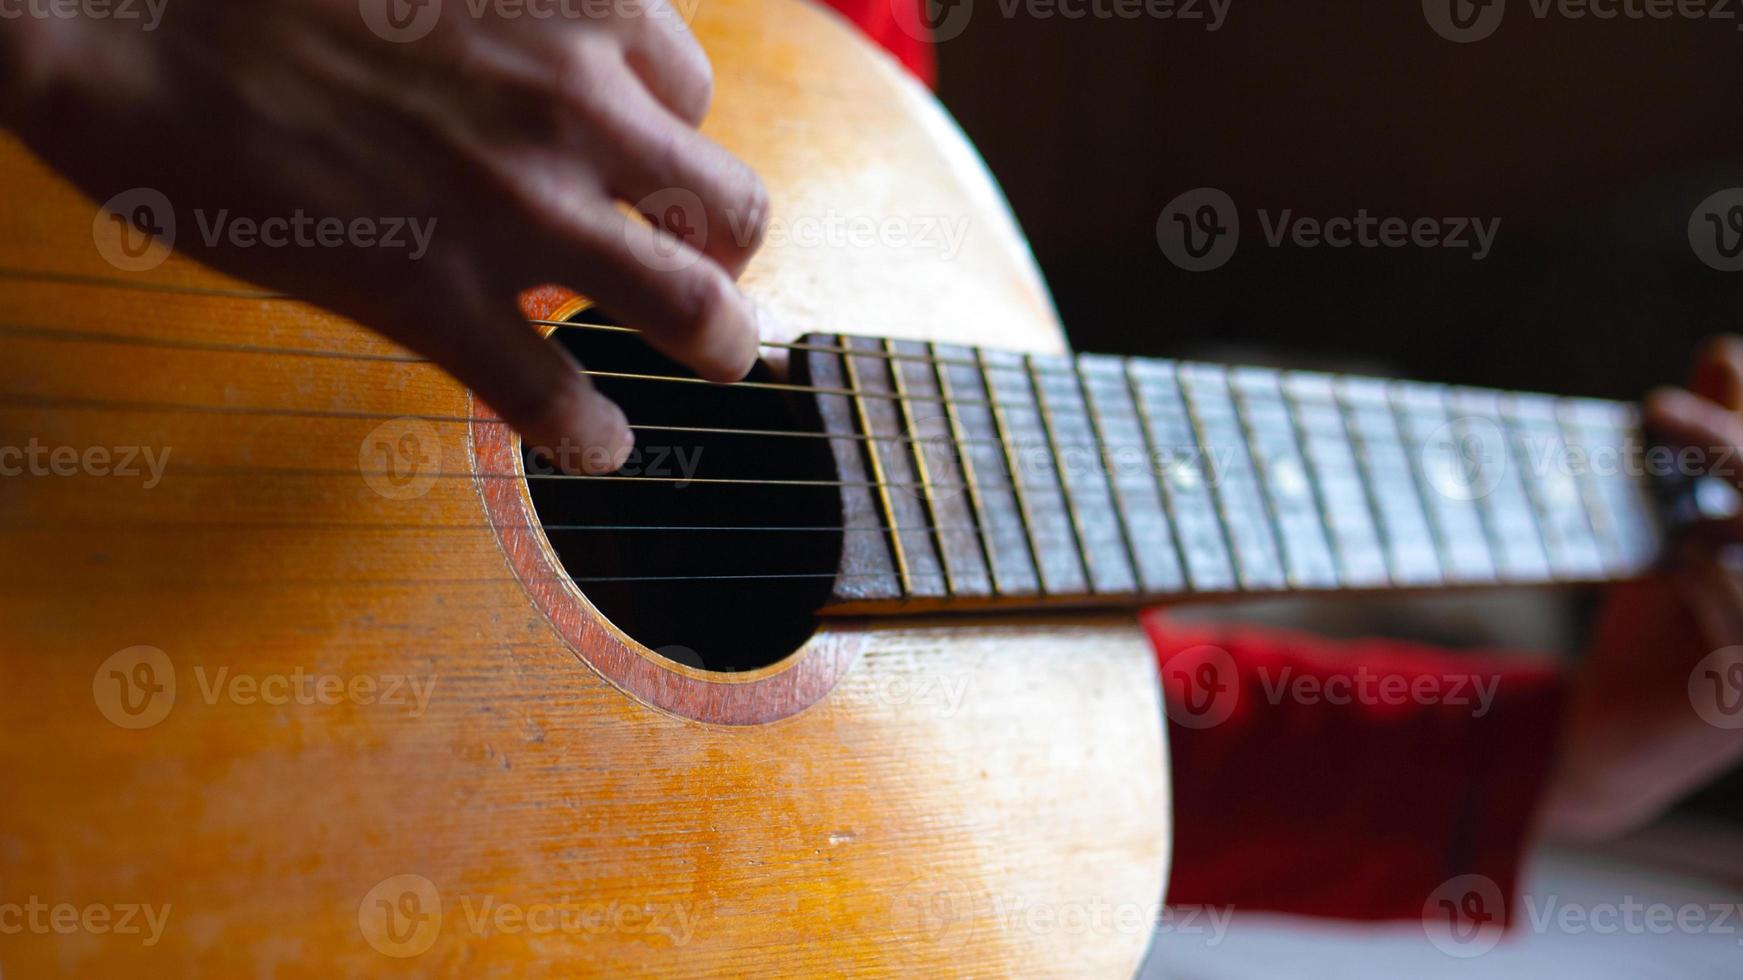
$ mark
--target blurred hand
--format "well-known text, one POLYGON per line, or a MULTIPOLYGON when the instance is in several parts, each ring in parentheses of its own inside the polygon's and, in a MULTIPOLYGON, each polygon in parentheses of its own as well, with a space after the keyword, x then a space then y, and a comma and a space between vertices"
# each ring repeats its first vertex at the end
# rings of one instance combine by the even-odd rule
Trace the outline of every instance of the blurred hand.
POLYGON ((756 358, 755 310, 733 283, 760 241, 768 212, 764 188, 746 166, 696 131, 711 99, 712 73, 699 44, 664 0, 620 0, 606 16, 506 17, 467 4, 385 0, 177 0, 154 32, 122 20, 26 18, 0 20, 5 119, 33 149, 99 201, 141 185, 164 192, 181 218, 178 243, 225 272, 331 307, 428 356, 478 393, 534 446, 580 447, 591 471, 615 470, 633 446, 625 418, 555 345, 540 340, 517 310, 517 293, 546 283, 573 287, 613 316, 642 328, 653 345, 712 380, 741 378, 756 358), (188 213, 236 217, 385 218, 435 223, 424 257, 355 240, 333 247, 250 248, 204 240, 188 213), (722 233, 689 242, 630 218, 620 205, 663 193, 699 203, 702 214, 687 217, 722 233))
MULTIPOLYGON (((1695 528, 1680 545, 1668 569, 1650 579, 1613 588, 1596 625, 1592 647, 1572 682, 1564 720, 1560 756, 1544 800, 1542 828, 1552 835, 1594 838, 1615 835, 1648 822, 1680 798, 1743 759, 1743 728, 1713 723, 1729 719, 1698 707, 1696 698, 1714 684, 1733 685, 1726 658, 1712 678, 1696 676, 1712 668, 1714 651, 1743 643, 1743 574, 1724 556, 1731 542, 1743 540, 1743 524, 1695 528)), ((1653 393, 1646 405, 1647 427, 1672 443, 1704 450, 1714 460, 1743 446, 1743 340, 1728 336, 1709 342, 1698 356, 1690 390, 1666 389, 1653 393)), ((1718 475, 1743 482, 1743 472, 1733 454, 1718 475)), ((1743 693, 1721 687, 1719 695, 1743 693)))

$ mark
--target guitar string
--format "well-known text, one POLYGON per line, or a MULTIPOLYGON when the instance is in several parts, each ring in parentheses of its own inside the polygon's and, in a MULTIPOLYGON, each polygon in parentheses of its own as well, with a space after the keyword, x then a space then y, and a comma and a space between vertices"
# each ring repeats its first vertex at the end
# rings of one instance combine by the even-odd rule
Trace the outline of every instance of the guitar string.
MULTIPOLYGON (((238 589, 249 589, 258 584, 270 584, 274 589, 352 584, 377 586, 388 585, 421 586, 465 585, 490 585, 533 582, 573 582, 579 584, 638 582, 677 582, 788 579, 858 579, 862 578, 897 579, 897 572, 832 572, 757 573, 737 573, 709 575, 592 576, 544 575, 523 577, 513 576, 490 576, 463 578, 405 579, 275 579, 260 583, 239 582, 209 583, 221 587, 226 585, 238 589)), ((59 592, 62 587, 50 582, 38 584, 34 587, 51 592, 59 592)), ((153 592, 157 589, 128 590, 105 587, 106 592, 153 592)), ((943 581, 943 574, 917 575, 926 581, 943 581)), ((10 592, 30 591, 30 585, 7 585, 10 592)), ((166 583, 166 589, 186 590, 186 583, 166 583)))
MULTIPOLYGON (((0 324, 0 333, 43 340, 84 342, 332 358, 341 360, 386 361, 405 363, 435 363, 429 359, 413 353, 351 351, 309 347, 276 348, 271 346, 161 337, 144 337, 124 333, 31 326, 22 324, 0 324)), ((981 367, 976 359, 910 353, 791 341, 760 340, 758 346, 793 351, 849 355, 870 359, 916 362, 931 366, 981 367)), ((561 329, 639 335, 644 331, 624 326, 528 318, 527 324, 561 329)), ((1062 363, 1067 361, 1066 355, 1055 355, 1062 363)))
MULTIPOLYGON (((347 360, 434 365, 429 359, 409 354, 375 353, 140 337, 117 334, 0 324, 0 334, 54 341, 100 343, 270 355, 301 356, 347 360)), ((581 374, 625 380, 706 385, 717 389, 744 388, 877 399, 898 402, 924 402, 947 406, 1042 409, 1033 403, 923 395, 770 382, 710 382, 702 378, 582 369, 581 374)), ((830 353, 887 361, 910 360, 933 366, 951 364, 1028 373, 1026 367, 1071 377, 1071 359, 1062 356, 1055 365, 1033 359, 1049 355, 1021 355, 1024 364, 982 364, 976 361, 811 344, 767 341, 761 346, 830 353)), ((567 329, 583 329, 639 334, 638 329, 613 325, 529 319, 531 323, 567 329)), ((859 438, 894 441, 910 437, 874 435, 864 436, 792 431, 793 435, 823 438, 859 438)), ((1046 406, 1048 414, 1070 416, 1093 414, 1086 406, 1046 406)), ((433 421, 501 422, 493 418, 424 416, 433 421)), ((1631 402, 1597 399, 1581 400, 1619 407, 1632 406, 1631 402)), ((1632 432, 1629 425, 1607 426, 1624 437, 1632 432)), ((384 419, 420 416, 403 414, 378 416, 384 419)), ((784 430, 760 430, 757 435, 772 435, 784 430)), ((1313 396, 1291 396, 1318 402, 1313 396)), ((678 425, 679 430, 702 431, 678 425)))
MULTIPOLYGON (((895 401, 997 407, 991 400, 963 399, 899 392, 880 392, 768 382, 737 382, 721 385, 698 378, 581 369, 581 373, 594 376, 636 381, 709 385, 715 387, 734 387, 865 398, 884 398, 895 401)), ((592 479, 679 482, 689 484, 751 484, 761 486, 903 487, 911 489, 970 489, 964 484, 935 484, 863 481, 737 480, 718 478, 671 478, 597 475, 525 474, 526 478, 592 479)), ((857 356, 882 360, 915 360, 937 367, 950 360, 931 355, 906 355, 899 352, 858 350, 854 348, 798 343, 792 344, 772 343, 765 346, 804 350, 819 350, 844 356, 857 356)), ((331 351, 291 350, 279 351, 247 345, 198 344, 204 348, 223 347, 253 353, 279 353, 415 363, 429 363, 425 359, 395 355, 359 355, 331 351)), ((630 333, 640 333, 632 328, 598 324, 580 324, 547 320, 534 322, 562 329, 591 329, 630 333)), ((738 430, 737 434, 770 436, 781 435, 800 435, 831 438, 830 434, 775 430, 738 430)), ((149 342, 136 339, 86 335, 78 338, 95 342, 149 342)), ((465 478, 521 478, 521 474, 472 474, 440 474, 465 478)), ((352 470, 337 471, 306 471, 305 475, 350 475, 352 470)), ((882 437, 870 435, 864 438, 924 442, 929 440, 910 437, 882 437)), ((1056 452, 1070 447, 1049 445, 1041 448, 1056 452)), ((705 431, 674 426, 665 428, 681 431, 705 431)), ((1106 451, 1106 445, 1098 440, 1094 449, 1106 451)), ((14 334, 32 332, 29 328, 15 328, 14 334)), ((724 429, 709 426, 707 431, 726 433, 724 429)), ((34 331, 39 338, 55 331, 34 331)), ((252 414, 276 414, 270 410, 258 410, 252 414)), ((979 367, 978 362, 957 361, 979 367)), ((486 419, 465 419, 469 421, 498 421, 486 419)), ((905 529, 893 527, 884 531, 900 531, 905 529)), ((1081 414, 1089 415, 1087 404, 1081 414)), ((1092 448, 1086 444, 1074 448, 1092 448)))
POLYGON ((0 533, 32 533, 44 530, 77 530, 106 527, 169 531, 216 529, 344 531, 412 531, 436 533, 539 529, 558 532, 670 532, 799 532, 814 533, 837 532, 923 532, 978 533, 978 528, 965 526, 887 525, 671 525, 649 524, 634 525, 543 523, 522 522, 502 523, 478 522, 434 525, 408 522, 354 522, 140 520, 130 518, 109 520, 35 521, 28 525, 0 523, 0 533))
MULTIPOLYGON (((703 385, 718 389, 755 389, 940 405, 948 411, 949 406, 1029 410, 1057 417, 1092 417, 1088 404, 1042 406, 1025 402, 1014 403, 888 391, 873 391, 773 382, 711 382, 701 378, 583 369, 581 374, 618 380, 703 385)), ((858 433, 835 434, 805 430, 756 429, 734 430, 726 427, 642 424, 632 426, 647 431, 681 431, 778 437, 842 439, 876 442, 944 442, 948 438, 858 433)), ((191 410, 238 414, 337 417, 388 420, 410 417, 433 422, 459 422, 500 423, 500 419, 478 416, 443 416, 288 409, 280 410, 245 407, 195 406, 156 403, 169 410, 191 410)), ((387 354, 353 354, 333 351, 204 342, 163 341, 164 346, 244 353, 324 357, 405 363, 431 363, 425 358, 387 354)), ((0 325, 0 334, 26 335, 43 339, 155 346, 156 340, 113 335, 81 334, 49 329, 0 325)), ((1106 449, 1105 443, 1089 444, 1012 443, 1004 440, 966 437, 948 440, 960 444, 987 444, 1019 449, 1106 449)), ((815 345, 771 344, 889 360, 904 356, 815 345)), ((559 327, 640 333, 631 327, 546 321, 530 321, 559 327)), ((119 403, 106 404, 94 399, 84 403, 41 406, 129 409, 119 403)), ((946 363, 931 357, 912 357, 931 364, 946 363)), ((1613 429, 1618 435, 1629 436, 1624 428, 1613 429)), ((11 399, 0 396, 0 403, 11 399)), ((1184 447, 1190 452, 1200 448, 1184 447)))

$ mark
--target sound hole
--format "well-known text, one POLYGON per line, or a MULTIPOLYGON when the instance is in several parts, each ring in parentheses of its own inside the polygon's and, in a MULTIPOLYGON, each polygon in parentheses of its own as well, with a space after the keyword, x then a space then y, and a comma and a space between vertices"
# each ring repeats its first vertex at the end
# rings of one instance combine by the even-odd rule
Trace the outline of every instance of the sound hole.
MULTIPOLYGON (((563 565, 595 607, 621 630, 672 661, 712 671, 744 671, 774 663, 800 646, 815 629, 815 614, 828 597, 841 552, 841 505, 828 441, 795 433, 819 433, 821 426, 808 398, 781 391, 631 378, 594 377, 597 386, 623 409, 637 435, 637 448, 614 479, 561 478, 549 461, 523 449, 535 514, 563 565), (771 481, 819 481, 813 486, 771 481)), ((661 377, 693 377, 692 373, 650 349, 635 334, 563 327, 553 336, 590 370, 661 377)), ((762 363, 748 380, 778 381, 762 363)), ((584 312, 575 323, 604 323, 584 312)))

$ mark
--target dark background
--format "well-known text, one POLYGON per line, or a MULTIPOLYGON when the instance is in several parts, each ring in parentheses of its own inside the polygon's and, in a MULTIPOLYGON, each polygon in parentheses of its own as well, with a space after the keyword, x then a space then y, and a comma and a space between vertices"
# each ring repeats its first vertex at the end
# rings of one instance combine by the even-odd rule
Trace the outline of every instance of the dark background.
MULTIPOLYGON (((1077 349, 1362 369, 1431 380, 1623 398, 1680 378, 1700 337, 1741 327, 1735 309, 1743 274, 1712 271, 1693 255, 1686 234, 1690 211, 1713 191, 1743 185, 1743 39, 1738 20, 1539 20, 1527 0, 1512 0, 1498 30, 1485 40, 1457 45, 1433 33, 1417 0, 1318 3, 1234 0, 1220 31, 1182 20, 1005 16, 996 0, 976 2, 966 30, 939 45, 940 96, 984 155, 1032 243, 1077 349), (1483 217, 1502 221, 1491 255, 1473 262, 1470 250, 1268 247, 1256 212, 1287 209, 1304 216, 1483 217), (1203 185, 1227 191, 1241 211, 1241 247, 1220 270, 1192 274, 1169 264, 1156 243, 1156 218, 1174 195, 1203 185)), ((1743 775, 1734 774, 1697 803, 1743 818, 1743 775)))

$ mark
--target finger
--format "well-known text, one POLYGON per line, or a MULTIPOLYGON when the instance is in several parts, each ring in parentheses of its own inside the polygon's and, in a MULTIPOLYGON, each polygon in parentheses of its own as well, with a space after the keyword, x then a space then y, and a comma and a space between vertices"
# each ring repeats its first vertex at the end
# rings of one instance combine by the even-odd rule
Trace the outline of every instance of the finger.
POLYGON ((726 382, 741 380, 754 364, 759 350, 756 308, 717 264, 679 239, 647 225, 639 216, 599 203, 598 212, 572 220, 542 214, 550 241, 533 250, 538 274, 557 284, 573 277, 577 269, 589 270, 587 280, 573 284, 617 321, 639 328, 652 346, 710 380, 726 382))
POLYGON ((609 110, 608 124, 620 153, 607 177, 611 192, 670 233, 682 238, 736 278, 760 245, 767 228, 769 206, 766 188, 756 174, 728 151, 670 115, 645 92, 629 85, 609 110))
POLYGON ((1691 385, 1692 390, 1731 411, 1743 411, 1743 339, 1730 335, 1721 335, 1710 339, 1704 343, 1696 359, 1691 385))
POLYGON ((692 127, 699 126, 705 117, 713 95, 713 76, 711 64, 698 41, 677 11, 662 0, 648 0, 645 10, 636 15, 625 47, 625 60, 647 88, 672 114, 692 127))
POLYGON ((1675 579, 1678 590, 1705 637, 1713 644, 1728 644, 1743 638, 1743 581, 1721 556, 1714 551, 1687 549, 1682 557, 1675 579))
MULTIPOLYGON (((1743 444, 1743 418, 1715 402, 1682 389, 1664 388, 1651 393, 1646 402, 1646 422, 1655 434, 1669 443, 1694 449, 1704 453, 1717 453, 1729 460, 1743 444)), ((1712 472, 1743 489, 1743 472, 1734 466, 1724 466, 1722 472, 1712 472)))
POLYGON ((459 301, 443 310, 426 303, 424 315, 404 329, 387 330, 468 386, 522 436, 524 443, 571 472, 602 474, 617 470, 634 447, 633 435, 620 408, 602 395, 567 352, 541 338, 514 309, 511 300, 499 303, 459 301), (471 314, 455 317, 453 310, 472 310, 471 314))

